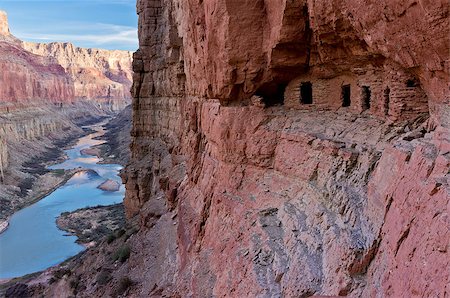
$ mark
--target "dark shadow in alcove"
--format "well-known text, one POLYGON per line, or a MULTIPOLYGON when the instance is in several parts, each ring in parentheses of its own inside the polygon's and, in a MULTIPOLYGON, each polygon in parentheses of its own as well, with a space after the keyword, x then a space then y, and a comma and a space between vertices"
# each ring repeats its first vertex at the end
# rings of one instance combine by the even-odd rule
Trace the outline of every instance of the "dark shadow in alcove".
POLYGON ((418 86, 418 82, 414 79, 408 79, 406 82, 406 86, 409 88, 413 88, 418 86))
POLYGON ((269 107, 279 105, 283 105, 284 103, 284 95, 287 84, 285 83, 269 83, 262 86, 256 91, 255 95, 261 97, 265 106, 265 107, 269 107))
POLYGON ((390 89, 391 88, 387 87, 386 88, 384 91, 384 104, 383 102, 384 115, 386 115, 386 117, 389 113, 390 95, 390 89))

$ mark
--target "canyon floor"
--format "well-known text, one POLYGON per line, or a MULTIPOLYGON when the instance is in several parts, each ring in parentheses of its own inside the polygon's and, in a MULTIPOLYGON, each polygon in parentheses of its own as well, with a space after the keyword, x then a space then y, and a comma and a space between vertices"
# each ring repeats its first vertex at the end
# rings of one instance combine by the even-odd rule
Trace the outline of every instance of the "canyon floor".
MULTIPOLYGON (((62 134, 51 134, 46 137, 40 137, 40 141, 50 145, 45 147, 37 156, 45 156, 41 158, 32 157, 33 163, 27 160, 21 165, 10 164, 5 173, 15 171, 21 174, 23 169, 37 169, 31 175, 28 196, 23 197, 19 195, 8 197, 8 201, 15 209, 4 210, 4 214, 10 214, 35 202, 68 180, 73 174, 82 169, 70 170, 47 170, 45 166, 64 160, 63 148, 70 147, 72 141, 91 132, 89 129, 75 129, 85 125, 104 120, 107 116, 112 119, 106 124, 107 133, 99 138, 106 142, 94 148, 99 157, 105 157, 111 162, 126 164, 129 153, 127 154, 128 148, 124 148, 120 157, 113 154, 118 151, 117 146, 129 143, 130 115, 129 108, 114 116, 112 115, 95 116, 81 122, 73 122, 73 132, 62 134), (56 176, 54 184, 50 183, 48 176, 56 176), (42 195, 36 197, 37 190, 42 190, 42 195), (36 190, 36 181, 40 187, 36 190)), ((87 208, 61 214, 56 221, 59 228, 79 237, 77 242, 86 246, 90 247, 103 240, 107 236, 114 237, 115 233, 122 235, 120 231, 125 225, 125 216, 122 203, 117 205, 87 208)), ((22 148, 26 155, 30 153, 26 148, 22 148)), ((3 184, 1 189, 6 188, 3 184)), ((17 147, 21 148, 19 143, 17 147)), ((4 290, 0 292, 5 294, 4 290)))

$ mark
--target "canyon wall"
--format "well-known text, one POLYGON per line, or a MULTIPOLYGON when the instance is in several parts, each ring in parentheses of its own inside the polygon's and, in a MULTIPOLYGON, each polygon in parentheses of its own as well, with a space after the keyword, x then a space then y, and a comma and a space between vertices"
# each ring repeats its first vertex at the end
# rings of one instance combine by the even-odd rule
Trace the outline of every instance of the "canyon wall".
POLYGON ((3 111, 8 103, 14 103, 12 106, 18 103, 39 100, 44 100, 50 103, 61 102, 71 102, 74 97, 74 87, 70 78, 62 66, 57 63, 54 59, 35 55, 23 49, 19 40, 10 34, 6 14, 2 12, 0 21, 0 99, 3 111))
POLYGON ((60 103, 72 103, 79 100, 90 100, 105 108, 115 112, 121 110, 131 102, 131 95, 129 91, 131 86, 131 52, 123 51, 114 51, 95 49, 85 49, 76 47, 69 43, 56 43, 44 44, 24 42, 17 39, 10 33, 6 13, 0 12, 0 99, 3 104, 2 110, 6 109, 6 103, 15 103, 8 106, 13 109, 18 108, 23 101, 25 107, 34 101, 60 103))
POLYGON ((132 160, 124 178, 127 189, 125 203, 128 216, 140 216, 141 233, 125 270, 137 281, 136 294, 207 297, 216 296, 251 297, 305 297, 313 295, 341 295, 373 297, 441 296, 449 292, 449 200, 449 71, 448 6, 445 1, 358 1, 350 0, 316 1, 195 1, 162 0, 158 1, 138 1, 140 48, 134 57, 132 160))
POLYGON ((132 158, 123 175, 126 191, 125 204, 127 216, 140 227, 138 231, 89 251, 72 269, 72 273, 44 290, 47 295, 110 296, 151 297, 302 297, 321 296, 378 297, 446 297, 450 291, 449 254, 450 232, 450 156, 449 35, 449 9, 447 1, 265 0, 138 0, 140 49, 133 55, 133 97, 132 158), (132 251, 125 262, 113 262, 110 256, 125 247, 132 251), (77 286, 69 286, 72 277, 77 286))
POLYGON ((132 72, 131 67, 132 53, 127 51, 92 49, 87 49, 76 47, 70 43, 51 43, 47 44, 37 43, 23 42, 22 45, 27 51, 42 56, 53 57, 65 70, 74 82, 75 95, 75 99, 90 99, 104 103, 110 103, 113 110, 118 111, 131 103, 131 97, 130 90, 132 83, 132 72))

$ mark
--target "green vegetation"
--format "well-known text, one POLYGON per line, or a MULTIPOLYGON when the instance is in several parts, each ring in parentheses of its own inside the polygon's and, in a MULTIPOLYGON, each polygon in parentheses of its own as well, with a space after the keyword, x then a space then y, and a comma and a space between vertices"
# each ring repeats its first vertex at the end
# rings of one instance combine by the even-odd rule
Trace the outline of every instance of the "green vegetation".
POLYGON ((64 277, 65 275, 70 276, 71 274, 71 270, 66 268, 62 268, 55 270, 53 273, 53 277, 57 280, 58 280, 64 277))
POLYGON ((128 277, 122 277, 119 281, 118 287, 117 290, 117 294, 120 295, 124 293, 127 289, 133 285, 133 281, 128 277))
POLYGON ((130 249, 127 245, 120 248, 114 253, 113 258, 114 261, 119 261, 122 263, 124 263, 129 258, 131 250, 130 249))
POLYGON ((65 175, 65 170, 63 169, 54 169, 56 170, 52 170, 52 174, 57 177, 61 177, 65 175))
POLYGON ((96 279, 96 280, 99 285, 104 285, 106 284, 110 281, 111 277, 111 276, 108 271, 102 270, 98 275, 96 279))
POLYGON ((113 232, 108 235, 106 240, 108 244, 112 243, 116 238, 115 232, 114 234, 113 232))
POLYGON ((124 229, 120 229, 116 232, 117 238, 121 238, 120 237, 125 234, 125 230, 124 229))

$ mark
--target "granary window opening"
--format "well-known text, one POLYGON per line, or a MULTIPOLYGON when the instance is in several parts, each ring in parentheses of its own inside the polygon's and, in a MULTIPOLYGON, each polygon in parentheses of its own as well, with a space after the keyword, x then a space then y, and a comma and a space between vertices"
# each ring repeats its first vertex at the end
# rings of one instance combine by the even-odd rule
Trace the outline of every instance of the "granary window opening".
POLYGON ((384 115, 386 115, 386 117, 389 113, 390 95, 390 88, 388 87, 384 90, 384 95, 383 93, 384 98, 383 107, 384 111, 384 115))
POLYGON ((418 85, 418 84, 417 80, 413 79, 408 79, 406 82, 406 87, 411 88, 417 87, 418 85))
POLYGON ((342 102, 342 107, 349 107, 351 103, 351 92, 350 85, 343 85, 342 88, 341 96, 342 102))
POLYGON ((313 103, 312 92, 312 86, 311 82, 302 82, 300 86, 300 100, 301 104, 311 104, 313 103))
POLYGON ((362 89, 362 108, 363 110, 367 110, 370 109, 371 105, 371 92, 370 87, 366 86, 363 86, 362 89))

